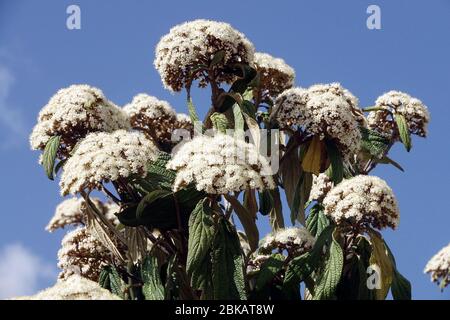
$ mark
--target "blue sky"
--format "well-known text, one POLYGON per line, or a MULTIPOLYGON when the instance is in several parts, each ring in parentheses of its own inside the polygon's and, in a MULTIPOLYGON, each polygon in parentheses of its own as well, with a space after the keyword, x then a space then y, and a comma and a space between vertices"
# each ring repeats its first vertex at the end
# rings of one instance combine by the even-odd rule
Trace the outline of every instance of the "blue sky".
MULTIPOLYGON (((63 232, 45 233, 44 227, 60 200, 58 183, 49 181, 37 163, 38 153, 29 151, 28 136, 40 109, 58 89, 76 83, 87 83, 101 88, 109 99, 120 105, 128 103, 136 93, 145 92, 169 101, 179 111, 185 111, 184 95, 173 95, 162 88, 159 76, 153 66, 154 48, 160 38, 175 24, 198 18, 206 18, 228 22, 248 36, 257 49, 285 59, 297 72, 297 86, 338 81, 360 98, 361 106, 370 106, 380 94, 392 89, 404 91, 423 100, 429 107, 432 117, 428 139, 415 138, 410 155, 400 146, 394 148, 392 155, 407 170, 404 174, 391 167, 377 169, 376 174, 386 179, 396 193, 401 211, 401 221, 399 230, 383 232, 397 259, 398 267, 413 283, 413 297, 423 299, 450 299, 450 290, 441 292, 422 271, 429 258, 450 241, 450 211, 445 201, 450 195, 448 188, 450 155, 448 146, 450 111, 447 96, 450 92, 450 2, 445 0, 413 1, 400 0, 382 1, 349 0, 345 1, 229 1, 214 4, 210 1, 22 1, 0 0, 0 171, 3 182, 1 187, 0 262, 0 296, 27 293, 23 286, 24 280, 31 291, 52 284, 56 271, 56 255, 63 232), (67 30, 66 25, 66 9, 71 3, 81 6, 81 30, 67 30), (366 28, 367 8, 372 3, 381 7, 382 30, 370 30, 366 28), (7 280, 11 289, 4 289, 7 280), (24 268, 25 263, 36 268, 24 268)), ((203 113, 207 108, 207 94, 194 93, 197 107, 203 113)), ((259 220, 263 230, 267 230, 267 222, 264 217, 259 220)))

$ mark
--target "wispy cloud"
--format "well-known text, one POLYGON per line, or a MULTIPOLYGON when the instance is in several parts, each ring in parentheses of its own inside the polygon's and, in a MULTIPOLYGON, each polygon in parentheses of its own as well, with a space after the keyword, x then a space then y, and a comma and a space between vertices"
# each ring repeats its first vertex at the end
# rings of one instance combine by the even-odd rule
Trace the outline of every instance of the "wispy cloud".
POLYGON ((24 246, 17 243, 4 246, 0 251, 0 299, 10 298, 16 296, 28 295, 36 293, 36 291, 40 289, 40 282, 43 280, 47 280, 56 278, 55 267, 50 264, 45 262, 24 246))
POLYGON ((0 65, 0 127, 4 128, 6 132, 3 133, 2 143, 1 147, 4 148, 16 144, 20 141, 23 141, 27 134, 27 130, 22 113, 18 109, 13 107, 9 102, 11 90, 15 82, 15 79, 12 73, 7 67, 0 65))

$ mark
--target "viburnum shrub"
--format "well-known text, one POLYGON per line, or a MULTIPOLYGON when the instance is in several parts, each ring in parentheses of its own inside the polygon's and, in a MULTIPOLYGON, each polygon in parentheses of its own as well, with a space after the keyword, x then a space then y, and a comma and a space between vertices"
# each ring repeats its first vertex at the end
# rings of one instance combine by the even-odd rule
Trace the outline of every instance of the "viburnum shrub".
MULTIPOLYGON (((40 161, 50 179, 60 173, 61 194, 73 196, 60 204, 46 229, 50 231, 70 225, 77 227, 64 237, 58 256, 61 270, 56 297, 70 297, 81 294, 82 282, 90 292, 96 288, 90 281, 97 282, 117 297, 128 299, 385 299, 390 289, 394 299, 411 299, 411 284, 397 269, 393 254, 379 232, 386 228, 397 229, 400 218, 399 207, 393 191, 384 180, 369 174, 380 164, 390 164, 403 171, 402 167, 388 155, 395 142, 401 142, 407 150, 411 149, 411 134, 426 137, 429 114, 425 105, 419 100, 401 92, 391 91, 378 98, 373 107, 361 108, 356 97, 338 83, 319 84, 306 88, 294 87, 295 71, 281 59, 257 52, 246 36, 225 23, 197 19, 174 27, 158 42, 154 64, 165 88, 173 92, 185 91, 189 116, 177 113, 169 103, 145 94, 138 94, 126 107, 120 108, 106 98, 101 90, 85 85, 73 85, 57 92, 42 110, 30 138, 32 148, 43 151, 40 161), (206 113, 205 121, 200 121, 191 94, 194 85, 211 91, 211 104, 202 108, 206 113), (262 238, 256 222, 260 215, 268 217, 272 231, 262 238), (78 291, 59 292, 64 280, 78 291), (284 222, 284 214, 290 212, 289 223, 284 222)), ((448 249, 428 265, 426 271, 448 283, 449 257, 448 249)), ((96 292, 84 295, 90 297, 101 294, 96 292)))

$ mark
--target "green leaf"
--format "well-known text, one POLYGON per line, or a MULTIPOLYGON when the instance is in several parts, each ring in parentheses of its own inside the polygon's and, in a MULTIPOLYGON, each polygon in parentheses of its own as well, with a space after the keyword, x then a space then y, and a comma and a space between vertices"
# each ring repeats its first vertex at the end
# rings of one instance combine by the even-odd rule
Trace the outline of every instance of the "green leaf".
POLYGON ((393 278, 391 289, 392 295, 394 300, 411 300, 411 283, 400 273, 396 270, 395 271, 394 269, 393 278))
POLYGON ((339 243, 335 238, 335 234, 333 234, 332 241, 329 251, 329 255, 325 265, 324 269, 317 280, 313 300, 328 300, 334 298, 335 291, 338 284, 340 280, 342 274, 343 264, 344 260, 343 251, 339 243))
POLYGON ((256 279, 256 290, 261 290, 265 287, 268 286, 275 276, 283 269, 285 257, 281 254, 273 254, 261 265, 260 270, 256 279))
POLYGON ((149 255, 143 259, 141 270, 141 276, 143 283, 142 290, 146 300, 164 300, 165 294, 163 285, 160 277, 160 273, 156 257, 149 255))
POLYGON ((395 121, 396 121, 400 137, 400 139, 403 144, 408 152, 411 150, 412 145, 410 132, 407 121, 406 121, 405 117, 401 114, 395 113, 397 114, 394 114, 395 121))
POLYGON ((244 262, 238 236, 233 226, 231 226, 229 222, 224 219, 219 220, 215 236, 212 254, 212 278, 214 293, 214 299, 237 300, 242 300, 246 299, 244 275, 244 262))
POLYGON ((259 233, 258 229, 256 225, 256 216, 252 215, 245 207, 241 205, 237 198, 231 195, 224 194, 226 200, 230 203, 238 217, 241 222, 249 242, 250 247, 253 251, 257 249, 259 241, 259 233))
POLYGON ((253 143, 258 151, 260 150, 261 136, 260 128, 258 123, 256 120, 244 113, 243 114, 244 118, 253 140, 253 143))
POLYGON ((366 152, 370 155, 378 159, 382 157, 390 147, 390 142, 388 137, 373 130, 368 129, 364 127, 360 127, 361 137, 362 137, 361 144, 361 149, 366 152))
POLYGON ((196 269, 192 270, 191 279, 191 286, 195 289, 202 290, 202 298, 210 300, 214 298, 213 286, 212 281, 212 269, 211 254, 210 250, 205 256, 200 265, 196 269))
POLYGON ((63 167, 67 161, 67 159, 64 159, 60 161, 56 164, 54 171, 54 174, 57 175, 58 173, 63 167))
POLYGON ((316 237, 320 235, 325 228, 329 225, 329 221, 327 217, 325 216, 323 212, 323 208, 320 204, 316 204, 311 208, 310 212, 306 221, 306 225, 307 229, 312 235, 316 237))
POLYGON ((157 200, 172 194, 172 192, 171 191, 163 190, 156 190, 149 192, 139 203, 137 209, 136 214, 138 218, 141 217, 146 207, 150 205, 156 201, 157 200))
POLYGON ((57 153, 60 143, 61 137, 59 136, 52 136, 48 141, 46 145, 43 153, 42 164, 48 177, 50 180, 54 180, 54 173, 53 175, 55 163, 57 153))
POLYGON ((383 239, 388 255, 394 268, 393 277, 391 288, 391 292, 394 300, 411 300, 412 295, 411 291, 411 284, 408 279, 405 278, 397 269, 396 262, 392 252, 389 247, 383 239))
POLYGON ((201 134, 203 131, 203 125, 201 125, 200 130, 197 128, 199 121, 200 123, 199 117, 197 113, 196 109, 192 101, 192 98, 189 96, 187 100, 188 109, 190 118, 193 125, 194 125, 194 129, 197 133, 199 130, 201 134))
POLYGON ((125 284, 114 266, 108 266, 110 265, 103 267, 99 277, 99 285, 104 288, 110 291, 114 294, 124 299, 125 288, 125 284))
POLYGON ((302 225, 306 225, 305 216, 305 207, 309 197, 312 186, 312 173, 303 171, 300 176, 295 192, 291 212, 291 221, 294 225, 297 219, 302 225))
POLYGON ((274 188, 276 189, 270 190, 270 194, 273 201, 273 206, 270 212, 270 223, 273 231, 280 229, 285 227, 284 219, 283 215, 281 198, 280 196, 280 192, 278 188, 274 188))
POLYGON ((221 133, 226 133, 226 129, 228 128, 228 122, 227 118, 224 114, 216 112, 214 112, 210 117, 212 123, 214 128, 221 133))
POLYGON ((206 198, 199 201, 197 205, 190 215, 189 222, 189 230, 188 249, 186 266, 188 274, 190 274, 201 265, 212 245, 214 233, 212 214, 212 210, 208 205, 208 199, 206 198))
POLYGON ((286 199, 289 207, 292 213, 294 197, 301 174, 300 158, 299 156, 298 147, 292 147, 295 143, 295 138, 291 137, 288 142, 286 148, 287 150, 291 150, 289 153, 284 155, 279 169, 282 182, 283 189, 285 190, 286 199))
POLYGON ((388 250, 380 234, 374 230, 367 230, 370 237, 372 248, 372 253, 370 259, 370 264, 376 266, 380 272, 379 277, 381 282, 380 289, 375 289, 375 296, 377 300, 384 300, 388 294, 393 278, 394 266, 392 260, 390 259, 388 250))
POLYGON ((285 275, 284 284, 285 287, 291 286, 289 287, 298 286, 300 282, 304 281, 314 270, 314 265, 310 262, 312 262, 310 253, 306 253, 302 255, 294 258, 289 262, 285 275))
POLYGON ((259 204, 259 212, 263 215, 268 215, 271 211, 273 209, 274 203, 274 199, 273 199, 271 190, 264 190, 258 192, 259 204))
POLYGON ((210 64, 210 67, 214 66, 222 62, 225 56, 225 52, 226 53, 224 50, 220 50, 216 52, 213 57, 210 64))
POLYGON ((236 137, 239 137, 239 135, 243 134, 244 130, 245 123, 244 122, 244 118, 240 108, 239 104, 235 103, 232 107, 234 118, 235 127, 234 128, 236 137))
POLYGON ((330 165, 331 169, 331 178, 335 185, 339 184, 343 179, 344 177, 344 167, 341 154, 334 142, 332 140, 326 139, 325 142, 327 153, 331 163, 330 165))
POLYGON ((401 165, 392 159, 387 156, 385 156, 383 157, 376 162, 384 164, 390 164, 392 165, 401 171, 404 172, 404 170, 401 165))

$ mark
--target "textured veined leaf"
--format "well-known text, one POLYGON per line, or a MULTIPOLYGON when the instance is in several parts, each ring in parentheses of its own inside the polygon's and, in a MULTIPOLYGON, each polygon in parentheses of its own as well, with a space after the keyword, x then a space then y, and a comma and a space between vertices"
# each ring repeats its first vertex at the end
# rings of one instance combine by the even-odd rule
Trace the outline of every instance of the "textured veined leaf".
POLYGON ((52 136, 48 141, 45 147, 43 154, 42 160, 42 164, 49 179, 52 180, 54 179, 54 169, 57 153, 60 143, 61 137, 59 136, 52 136))
POLYGON ((273 254, 261 265, 260 270, 256 279, 256 290, 260 290, 266 286, 269 285, 273 278, 283 269, 285 257, 281 254, 273 254))
POLYGON ((238 300, 242 300, 246 299, 244 275, 244 262, 238 236, 233 226, 229 222, 222 218, 218 223, 218 227, 215 235, 212 254, 212 279, 214 294, 214 299, 238 300))
POLYGON ((241 222, 247 237, 251 249, 255 251, 258 246, 259 238, 259 233, 258 229, 256 225, 256 217, 249 212, 245 207, 241 205, 237 198, 231 195, 224 195, 225 199, 230 203, 238 217, 241 222))
POLYGON ((189 229, 188 250, 186 267, 189 274, 191 274, 201 265, 212 245, 214 233, 212 210, 208 205, 208 199, 206 198, 199 201, 197 205, 192 212, 189 218, 189 229))
POLYGON ((392 261, 389 256, 389 253, 382 238, 380 234, 374 230, 369 230, 368 233, 369 234, 372 248, 372 253, 369 261, 371 266, 376 266, 380 274, 378 275, 381 282, 380 285, 380 289, 375 289, 375 296, 377 300, 384 300, 388 293, 392 283, 393 278, 394 266, 392 261))
POLYGON ((324 145, 319 136, 315 135, 312 140, 304 157, 302 161, 302 167, 304 171, 316 174, 316 175, 320 174, 322 155, 324 145))
POLYGON ((214 112, 210 117, 212 123, 214 128, 221 133, 226 133, 226 129, 228 128, 228 122, 227 117, 223 114, 216 112, 214 112))
POLYGON ((308 230, 313 236, 318 237, 322 232, 329 224, 329 220, 328 219, 323 213, 323 207, 319 204, 315 204, 311 209, 309 213, 308 217, 306 221, 306 226, 308 230))
POLYGON ((125 289, 125 284, 114 266, 108 266, 104 266, 99 276, 98 282, 101 287, 111 291, 114 294, 122 298, 124 297, 125 289))
POLYGON ((298 182, 302 171, 300 163, 300 159, 298 150, 298 147, 294 147, 295 140, 292 136, 288 142, 286 148, 288 150, 292 150, 288 153, 284 153, 283 160, 280 165, 280 175, 282 179, 282 185, 285 192, 286 198, 290 209, 293 210, 293 205, 294 197, 298 182))
POLYGON ((289 262, 285 275, 284 286, 298 286, 300 282, 304 281, 314 270, 314 266, 311 262, 311 257, 310 253, 306 253, 302 255, 294 258, 289 262))
POLYGON ((190 118, 192 123, 194 126, 194 128, 195 132, 200 133, 204 132, 203 131, 203 125, 200 125, 200 129, 199 126, 200 121, 195 107, 192 101, 192 98, 189 96, 187 100, 188 109, 190 118))
POLYGON ((268 215, 271 211, 272 210, 274 205, 274 201, 271 190, 264 190, 259 192, 258 191, 259 205, 259 212, 263 215, 268 215))
POLYGON ((325 142, 327 153, 330 160, 331 176, 331 178, 335 185, 339 184, 343 179, 344 177, 344 167, 342 157, 340 152, 336 145, 332 140, 326 139, 325 142))
POLYGON ((398 114, 394 114, 395 121, 396 121, 400 137, 400 139, 403 144, 408 152, 410 151, 412 146, 411 137, 407 121, 403 115, 396 113, 398 114))
POLYGON ((312 186, 312 173, 303 171, 300 176, 294 195, 291 212, 291 221, 293 225, 298 220, 303 226, 306 223, 305 218, 305 207, 309 197, 312 186))
POLYGON ((340 280, 342 273, 344 257, 343 256, 343 251, 340 245, 333 234, 331 245, 329 251, 329 255, 327 260, 326 260, 324 269, 317 280, 313 300, 329 300, 334 298, 336 288, 340 280))
POLYGON ((164 300, 165 295, 164 288, 160 277, 160 273, 156 257, 149 255, 143 260, 141 267, 141 276, 143 283, 142 291, 146 300, 164 300))
POLYGON ((360 127, 361 137, 361 146, 362 150, 366 151, 370 156, 377 158, 381 158, 386 152, 390 146, 390 142, 388 137, 373 130, 368 129, 364 127, 360 127))

